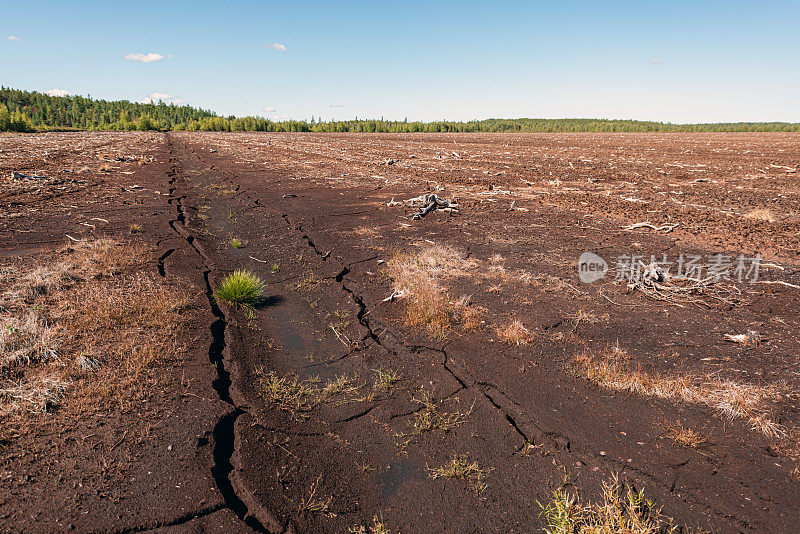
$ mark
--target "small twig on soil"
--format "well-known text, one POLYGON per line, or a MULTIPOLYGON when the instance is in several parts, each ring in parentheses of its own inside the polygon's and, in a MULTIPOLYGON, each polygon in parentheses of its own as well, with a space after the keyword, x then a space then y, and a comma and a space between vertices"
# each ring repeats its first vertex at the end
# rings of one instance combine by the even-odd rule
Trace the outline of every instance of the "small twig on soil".
POLYGON ((124 440, 127 434, 127 430, 126 429, 123 433, 122 437, 118 440, 110 450, 112 451, 116 449, 124 440))
POLYGON ((382 302, 391 302, 395 300, 395 298, 402 298, 405 296, 405 292, 399 289, 394 291, 391 295, 383 299, 382 302))
POLYGON ((769 284, 776 284, 797 289, 800 289, 800 285, 797 285, 782 281, 756 281, 752 283, 769 284))
POLYGON ((340 334, 334 326, 335 325, 330 325, 331 328, 334 332, 337 337, 345 346, 345 347, 350 348, 351 344, 347 336, 340 335, 340 334))
POLYGON ((249 258, 260 263, 267 263, 267 261, 265 260, 261 260, 255 257, 251 256, 249 256, 249 258))

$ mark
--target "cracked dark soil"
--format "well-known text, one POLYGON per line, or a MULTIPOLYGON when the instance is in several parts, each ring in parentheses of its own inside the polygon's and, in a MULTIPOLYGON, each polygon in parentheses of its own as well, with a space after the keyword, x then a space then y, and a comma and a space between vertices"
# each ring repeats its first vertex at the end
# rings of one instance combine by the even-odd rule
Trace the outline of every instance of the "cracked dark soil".
MULTIPOLYGON (((681 525, 721 532, 800 532, 800 484, 790 461, 744 423, 721 419, 706 408, 604 390, 575 374, 570 362, 575 349, 619 342, 639 366, 665 371, 734 372, 744 381, 785 383, 797 392, 797 294, 775 284, 752 290, 747 305, 731 309, 680 308, 650 301, 613 286, 603 295, 577 281, 574 262, 584 249, 612 254, 639 251, 759 252, 784 267, 777 275, 795 284, 798 188, 791 176, 775 176, 767 184, 748 181, 748 169, 732 172, 738 163, 766 169, 766 162, 795 167, 800 158, 800 138, 794 136, 351 136, 346 135, 174 134, 111 134, 88 141, 85 134, 51 134, 64 153, 30 167, 56 172, 85 148, 146 151, 154 164, 99 177, 64 198, 13 198, 3 214, 22 213, 3 222, 2 256, 33 255, 64 243, 64 235, 121 235, 135 221, 145 228, 139 238, 154 246, 153 272, 190 281, 197 289, 198 314, 192 351, 167 374, 175 380, 139 412, 84 420, 51 413, 3 452, 3 470, 12 481, 0 497, 3 529, 14 531, 177 531, 344 532, 379 515, 390 530, 402 532, 533 532, 544 527, 538 504, 563 485, 596 500, 603 481, 615 472, 645 492, 681 525), (453 246, 489 271, 492 255, 502 255, 504 270, 543 273, 570 284, 555 290, 508 277, 460 276, 448 282, 452 295, 467 294, 487 310, 477 332, 454 331, 441 343, 403 323, 404 301, 383 302, 393 289, 382 263, 399 250, 418 250, 431 244, 453 246), (402 378, 388 393, 320 406, 304 419, 268 404, 259 383, 264 373, 327 382, 346 375, 367 389, 379 369, 396 371, 402 378), (269 300, 251 313, 217 302, 212 290, 225 274, 241 267, 251 270, 266 280, 269 300), (410 209, 386 207, 388 200, 411 198, 438 185, 462 202, 461 217, 435 213, 412 223, 410 209), (397 435, 408 431, 423 394, 438 402, 442 411, 465 415, 451 431, 433 430, 403 446, 397 435), (489 471, 481 493, 462 480, 432 479, 427 469, 443 465, 453 453, 466 454, 489 471), (491 327, 515 316, 538 334, 524 347, 500 343, 491 327), (710 436, 703 448, 687 448, 665 437, 667 425, 676 421, 710 436), (755 352, 721 341, 722 334, 755 327, 771 341, 755 352), (618 228, 644 218, 682 222, 674 234, 626 233, 618 228), (129 449, 123 475, 108 481, 90 467, 100 457, 113 457, 129 449), (729 214, 762 203, 786 216, 778 225, 769 225, 729 214), (125 429, 148 423, 153 427, 142 442, 109 450, 125 429), (706 187, 684 169, 710 164, 710 178, 732 183, 706 187), (685 210, 657 192, 677 181, 685 191, 685 210), (595 324, 569 321, 580 310, 605 318, 595 324), (727 152, 729 146, 756 151, 760 159, 727 152), (676 175, 664 175, 667 160, 684 165, 676 175), (93 217, 110 221, 91 229, 77 224, 93 217), (611 156, 625 159, 612 172, 601 164, 611 156), (725 188, 746 184, 738 203, 725 188), (241 250, 229 246, 232 236, 248 241, 241 250), (177 394, 188 376, 191 395, 177 394), (95 445, 86 435, 109 434, 95 445)), ((774 408, 782 425, 798 424, 797 397, 789 395, 774 408)), ((17 136, 3 148, 30 143, 31 136, 17 136)))

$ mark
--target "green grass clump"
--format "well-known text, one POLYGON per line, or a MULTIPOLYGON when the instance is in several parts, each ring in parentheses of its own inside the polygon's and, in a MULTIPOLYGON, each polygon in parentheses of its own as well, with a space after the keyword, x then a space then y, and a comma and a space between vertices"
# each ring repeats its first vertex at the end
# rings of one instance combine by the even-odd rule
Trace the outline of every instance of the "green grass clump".
POLYGON ((227 276, 217 287, 214 292, 216 298, 232 304, 248 306, 256 305, 263 298, 264 292, 264 283, 259 277, 249 271, 243 270, 237 270, 227 276))
POLYGON ((234 237, 235 238, 232 238, 230 243, 233 247, 238 249, 247 247, 248 241, 244 240, 234 237))

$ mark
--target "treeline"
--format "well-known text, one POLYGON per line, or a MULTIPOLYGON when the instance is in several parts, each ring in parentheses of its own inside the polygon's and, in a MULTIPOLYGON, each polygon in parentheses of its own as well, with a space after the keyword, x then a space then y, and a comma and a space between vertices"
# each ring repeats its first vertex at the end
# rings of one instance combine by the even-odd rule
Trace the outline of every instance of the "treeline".
POLYGON ((219 119, 214 112, 186 106, 178 106, 161 102, 154 104, 147 104, 124 101, 108 101, 79 96, 59 97, 31 91, 24 91, 0 87, 0 106, 4 106, 9 114, 16 114, 17 118, 28 123, 31 128, 40 129, 119 130, 166 130, 175 129, 179 126, 219 119))
POLYGON ((315 122, 313 118, 306 131, 323 132, 392 132, 403 133, 426 132, 530 132, 537 133, 560 132, 777 132, 800 132, 800 123, 724 123, 702 124, 676 124, 645 121, 597 119, 491 119, 477 121, 461 122, 442 121, 425 123, 421 122, 370 120, 315 122))
POLYGON ((29 131, 56 129, 101 130, 179 130, 204 131, 326 132, 385 132, 404 133, 427 132, 699 132, 800 132, 800 123, 736 123, 676 124, 646 121, 595 119, 490 119, 465 122, 439 121, 435 122, 371 120, 325 121, 321 120, 276 122, 260 117, 222 117, 211 111, 161 102, 148 104, 125 101, 107 101, 78 96, 58 97, 35 92, 0 87, 0 130, 29 131))

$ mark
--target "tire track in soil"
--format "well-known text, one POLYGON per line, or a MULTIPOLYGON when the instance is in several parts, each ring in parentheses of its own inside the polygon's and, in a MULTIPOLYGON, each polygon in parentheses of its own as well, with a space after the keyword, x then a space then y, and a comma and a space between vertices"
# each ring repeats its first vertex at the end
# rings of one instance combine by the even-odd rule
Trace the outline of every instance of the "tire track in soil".
MULTIPOLYGON (((205 268, 202 274, 205 285, 205 294, 210 310, 215 318, 209 327, 212 339, 208 353, 210 363, 216 368, 217 376, 211 384, 220 399, 231 407, 231 410, 219 418, 213 430, 214 442, 212 474, 226 506, 183 517, 166 526, 175 526, 214 512, 228 507, 246 525, 256 532, 270 533, 250 511, 245 501, 237 492, 231 480, 230 476, 234 469, 231 460, 236 450, 235 425, 238 417, 247 412, 233 401, 230 392, 232 381, 224 363, 224 355, 227 348, 225 337, 228 322, 214 295, 209 275, 215 270, 210 259, 195 238, 185 227, 186 218, 183 203, 186 198, 186 194, 176 196, 175 191, 179 182, 181 162, 175 148, 173 139, 167 134, 167 146, 171 168, 169 174, 168 203, 176 208, 176 218, 169 221, 170 226, 180 237, 186 241, 202 261, 205 268)), ((161 276, 166 276, 164 261, 175 249, 171 248, 158 259, 158 269, 161 276)))

